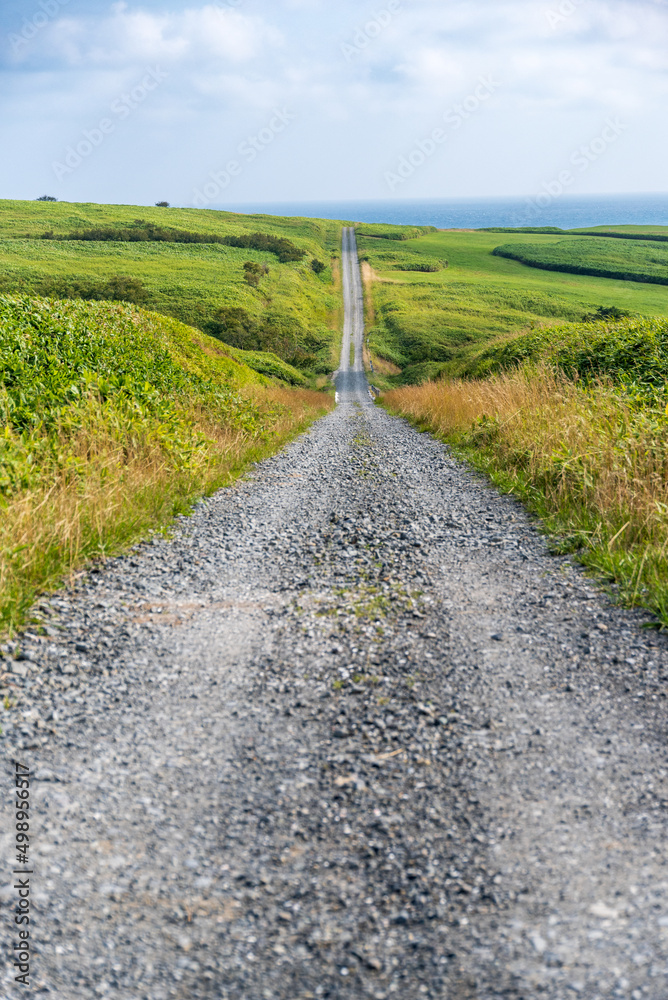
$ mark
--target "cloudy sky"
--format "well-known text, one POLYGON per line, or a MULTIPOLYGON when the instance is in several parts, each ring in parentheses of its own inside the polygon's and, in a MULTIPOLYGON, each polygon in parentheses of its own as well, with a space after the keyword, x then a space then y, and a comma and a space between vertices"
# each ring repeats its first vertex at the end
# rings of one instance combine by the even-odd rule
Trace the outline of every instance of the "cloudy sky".
POLYGON ((149 204, 163 198, 174 204, 359 199, 525 196, 561 184, 572 194, 668 191, 668 0, 378 0, 368 5, 350 0, 188 0, 132 0, 110 3, 99 0, 3 0, 0 51, 3 155, 0 162, 0 198, 33 198, 46 192, 64 200, 149 204))

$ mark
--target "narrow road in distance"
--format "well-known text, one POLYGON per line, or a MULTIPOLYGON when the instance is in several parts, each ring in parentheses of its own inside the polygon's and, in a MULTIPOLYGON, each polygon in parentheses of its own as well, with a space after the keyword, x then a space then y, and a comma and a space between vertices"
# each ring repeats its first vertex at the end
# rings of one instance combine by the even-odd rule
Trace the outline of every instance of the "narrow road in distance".
POLYGON ((364 371, 363 358, 364 326, 364 297, 357 248, 355 229, 348 227, 343 230, 342 260, 346 334, 348 339, 347 348, 345 342, 341 360, 341 370, 352 370, 359 373, 364 371), (354 351, 352 366, 350 362, 351 344, 354 351))
POLYGON ((615 609, 566 558, 554 557, 517 501, 500 495, 435 441, 370 403, 362 364, 363 306, 354 233, 347 231, 342 248, 346 317, 336 410, 242 482, 199 504, 169 540, 160 537, 38 606, 44 627, 25 634, 21 701, 4 725, 0 844, 3 861, 0 996, 13 1000, 29 995, 14 979, 14 759, 32 768, 31 996, 67 1000, 493 1000, 664 1000, 668 997, 667 730, 668 655, 665 637, 642 629, 643 616, 615 609))

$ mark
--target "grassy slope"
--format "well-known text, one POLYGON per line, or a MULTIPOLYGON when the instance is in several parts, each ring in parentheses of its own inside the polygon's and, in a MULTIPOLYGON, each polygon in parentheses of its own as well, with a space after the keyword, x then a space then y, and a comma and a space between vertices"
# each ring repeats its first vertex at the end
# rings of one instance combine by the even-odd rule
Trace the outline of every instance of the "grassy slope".
POLYGON ((137 218, 158 224, 202 233, 223 234, 239 234, 258 231, 265 231, 293 239, 305 248, 314 250, 325 247, 334 252, 339 248, 340 223, 325 220, 244 214, 196 209, 162 208, 143 206, 56 202, 52 203, 0 200, 0 235, 11 238, 20 238, 27 235, 38 236, 47 229, 53 229, 56 234, 66 234, 76 229, 107 225, 121 227, 137 218))
POLYGON ((529 266, 548 270, 592 275, 625 280, 668 285, 668 244, 632 239, 585 237, 579 238, 571 236, 566 239, 539 245, 520 242, 504 243, 494 250, 495 255, 517 260, 529 266))
POLYGON ((569 379, 589 385, 601 379, 608 381, 639 402, 665 406, 668 389, 668 321, 663 318, 640 318, 574 323, 521 335, 483 351, 474 359, 464 374, 468 377, 479 378, 518 368, 523 365, 545 364, 564 373, 569 379))
POLYGON ((302 366, 308 372, 331 369, 332 345, 337 338, 336 317, 338 302, 330 268, 317 277, 310 268, 310 259, 317 258, 326 263, 339 251, 341 225, 337 222, 248 215, 188 209, 165 209, 125 206, 0 201, 0 288, 30 292, 41 278, 105 279, 114 274, 128 275, 143 281, 149 293, 149 307, 203 329, 221 307, 242 308, 259 327, 288 332, 269 339, 269 350, 279 343, 284 359, 308 355, 302 366), (103 225, 121 228, 139 218, 170 227, 220 235, 233 235, 261 231, 288 238, 308 253, 302 263, 279 264, 273 254, 216 245, 192 245, 149 243, 135 244, 44 241, 33 239, 50 229, 60 236, 77 229, 103 225), (248 260, 268 265, 270 271, 257 290, 244 281, 243 263, 248 260))
POLYGON ((634 237, 645 235, 656 235, 668 238, 668 226, 654 225, 603 225, 605 226, 592 227, 570 230, 568 232, 575 235, 586 233, 600 234, 609 232, 629 235, 634 237))
MULTIPOLYGON (((360 237, 360 248, 381 280, 371 284, 376 323, 369 336, 373 351, 406 369, 403 379, 420 381, 443 370, 455 374, 467 367, 480 350, 525 329, 577 320, 603 303, 644 315, 668 316, 668 288, 593 277, 541 271, 491 254, 500 241, 499 234, 476 232, 441 232, 403 243, 360 237), (392 252, 400 259, 410 252, 432 260, 448 260, 448 268, 433 274, 399 272, 392 267, 392 252)), ((515 238, 523 244, 548 245, 563 240, 563 236, 522 234, 515 238)), ((513 242, 512 237, 504 233, 503 243, 513 242)))
POLYGON ((273 451, 333 405, 330 395, 279 387, 243 364, 225 345, 176 321, 120 303, 43 300, 0 296, 0 407, 4 432, 0 442, 0 622, 4 628, 19 625, 39 590, 58 585, 68 573, 90 560, 119 550, 165 524, 197 498, 230 481, 249 462, 273 451))

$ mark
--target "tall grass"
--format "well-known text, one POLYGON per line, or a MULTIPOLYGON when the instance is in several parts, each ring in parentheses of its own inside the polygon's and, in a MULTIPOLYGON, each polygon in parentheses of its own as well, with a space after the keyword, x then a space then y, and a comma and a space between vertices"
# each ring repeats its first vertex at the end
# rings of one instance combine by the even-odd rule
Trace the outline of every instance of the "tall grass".
POLYGON ((39 591, 53 587, 92 558, 108 555, 164 525, 196 499, 231 480, 247 463, 274 450, 333 405, 327 394, 284 388, 255 373, 210 337, 176 322, 120 303, 61 302, 0 296, 0 629, 18 628, 39 591))
POLYGON ((315 391, 274 388, 244 390, 257 419, 243 426, 221 423, 202 407, 186 404, 178 413, 183 434, 165 436, 152 420, 113 419, 113 414, 92 397, 79 414, 79 430, 61 427, 52 436, 52 445, 67 451, 68 462, 43 470, 28 487, 6 497, 0 509, 0 627, 5 631, 20 626, 37 594, 56 587, 92 560, 116 554, 151 531, 168 525, 175 515, 187 511, 196 500, 233 481, 247 465, 275 451, 330 408, 331 398, 315 391))
POLYGON ((575 551, 587 566, 619 585, 619 594, 624 603, 651 608, 663 625, 668 625, 668 419, 663 408, 638 405, 612 384, 601 381, 583 387, 552 367, 538 366, 499 373, 485 380, 452 380, 397 389, 383 396, 384 405, 392 412, 406 417, 422 429, 435 433, 492 478, 503 490, 519 496, 558 539, 562 551, 575 551))

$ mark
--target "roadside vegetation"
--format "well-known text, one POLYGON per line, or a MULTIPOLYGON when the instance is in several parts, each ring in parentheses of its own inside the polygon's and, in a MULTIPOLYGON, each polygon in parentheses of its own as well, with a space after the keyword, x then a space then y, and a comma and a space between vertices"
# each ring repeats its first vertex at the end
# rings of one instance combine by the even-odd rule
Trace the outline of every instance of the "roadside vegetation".
MULTIPOLYGON (((660 285, 607 279, 602 277, 541 270, 492 253, 501 241, 495 232, 446 232, 431 233, 398 243, 381 238, 359 237, 368 304, 368 345, 379 387, 386 389, 448 376, 458 377, 468 370, 482 351, 520 334, 581 321, 585 315, 595 314, 601 305, 637 316, 668 316, 668 289, 660 285), (407 269, 406 262, 437 265, 434 271, 407 269), (390 363, 391 370, 382 375, 384 363, 390 363)), ((536 246, 536 253, 564 242, 565 233, 527 232, 503 235, 504 244, 536 246)), ((615 248, 625 244, 619 239, 574 239, 577 243, 615 248)), ((661 245, 654 243, 652 252, 665 253, 661 245)))
POLYGON ((490 477, 504 491, 515 493, 543 522, 559 551, 571 552, 600 577, 615 585, 620 601, 649 608, 665 628, 668 621, 668 319, 612 318, 603 308, 588 321, 524 334, 484 351, 469 364, 468 378, 452 378, 396 389, 385 394, 382 402, 391 412, 408 417, 418 428, 433 432, 490 477))
MULTIPOLYGON (((289 387, 259 374, 243 362, 243 354, 183 324, 125 303, 66 301, 0 295, 0 405, 3 431, 0 441, 0 623, 5 630, 19 627, 38 592, 54 587, 91 560, 118 552, 155 530, 161 529, 199 498, 230 482, 251 462, 271 453, 334 405, 330 394, 289 387)), ((274 358, 275 376, 285 376, 280 359, 274 358)), ((271 359, 263 355, 256 366, 271 367, 271 359)))

